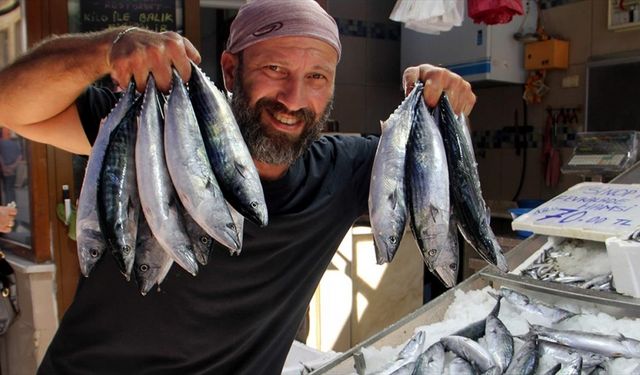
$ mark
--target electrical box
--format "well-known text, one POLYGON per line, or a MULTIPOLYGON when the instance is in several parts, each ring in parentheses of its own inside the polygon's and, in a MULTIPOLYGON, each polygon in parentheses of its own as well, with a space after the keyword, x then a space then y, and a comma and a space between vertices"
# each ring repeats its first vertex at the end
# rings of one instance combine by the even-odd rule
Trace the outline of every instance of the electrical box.
POLYGON ((525 45, 525 69, 528 70, 553 69, 566 69, 568 66, 569 60, 568 56, 569 42, 567 41, 556 39, 550 39, 544 41, 532 42, 525 45))
POLYGON ((401 69, 411 66, 427 63, 442 66, 458 74, 469 82, 480 83, 521 84, 525 82, 527 77, 523 62, 524 50, 523 43, 518 39, 536 28, 537 8, 535 4, 527 7, 527 14, 520 16, 515 16, 508 24, 488 25, 475 23, 466 15, 462 25, 437 35, 425 34, 403 27, 401 37, 401 69))

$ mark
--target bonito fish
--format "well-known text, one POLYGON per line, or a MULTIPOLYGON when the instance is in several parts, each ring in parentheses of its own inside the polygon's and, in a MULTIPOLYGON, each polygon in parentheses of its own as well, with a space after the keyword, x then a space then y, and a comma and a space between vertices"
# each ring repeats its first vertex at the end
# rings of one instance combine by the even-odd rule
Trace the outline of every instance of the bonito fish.
POLYGON ((188 272, 194 275, 197 273, 198 267, 193 251, 193 246, 189 237, 185 231, 181 216, 179 212, 180 204, 167 169, 164 148, 162 115, 157 96, 155 81, 150 74, 146 87, 144 99, 138 125, 138 132, 135 153, 140 201, 146 219, 153 234, 165 251, 172 255, 173 260, 188 272))
POLYGON ((491 354, 485 348, 475 341, 465 337, 452 335, 441 338, 440 342, 449 350, 471 363, 480 372, 488 375, 501 373, 501 369, 496 364, 491 354))
POLYGON ((194 63, 192 65, 192 72, 189 84, 189 94, 200 129, 204 139, 206 149, 211 165, 221 189, 228 202, 246 218, 261 226, 268 225, 268 212, 259 175, 249 151, 245 143, 228 102, 224 96, 194 63))
POLYGON ((139 218, 134 265, 134 276, 141 294, 145 295, 150 291, 153 286, 162 282, 172 265, 173 261, 169 253, 163 249, 154 237, 143 214, 139 218))
POLYGON ((490 219, 487 207, 482 195, 472 144, 470 144, 464 128, 466 124, 462 115, 459 121, 453 112, 445 95, 443 95, 434 113, 441 131, 449 168, 450 183, 456 216, 459 221, 459 228, 465 239, 485 260, 494 265, 504 272, 508 272, 508 266, 501 248, 490 226, 490 219))
POLYGON ((444 347, 441 342, 436 342, 419 355, 415 363, 415 367, 412 375, 438 375, 443 374, 445 362, 445 354, 444 347))
POLYGON ((374 159, 370 184, 369 203, 370 220, 378 265, 390 262, 394 257, 404 233, 407 216, 405 185, 405 169, 406 147, 417 101, 422 99, 422 83, 418 82, 412 91, 388 119, 381 123, 381 134, 374 159))
POLYGON ((99 177, 111 133, 123 119, 135 101, 135 85, 132 83, 113 109, 99 130, 90 155, 88 161, 82 187, 79 198, 76 223, 78 256, 81 272, 87 278, 95 265, 107 248, 107 244, 100 229, 99 218, 97 210, 97 194, 99 177))
MULTIPOLYGON (((455 286, 457 275, 457 241, 451 242, 450 229, 450 210, 449 177, 446 156, 441 136, 437 126, 427 108, 423 100, 418 100, 407 145, 406 158, 406 189, 410 226, 423 258, 430 272, 438 276, 447 287, 455 286), (440 262, 436 265, 438 258, 440 262), (442 264, 444 260, 447 264, 442 264)), ((458 236, 454 230, 454 236, 458 236)))
POLYGON ((501 287, 498 293, 507 301, 517 308, 524 311, 545 317, 545 318, 551 320, 554 324, 574 316, 577 315, 570 311, 557 307, 548 305, 540 301, 534 300, 523 294, 507 288, 501 287))
POLYGON ((129 110, 122 120, 111 133, 99 179, 97 200, 101 229, 119 268, 129 281, 134 262, 138 221, 140 206, 136 181, 136 173, 134 155, 136 132, 136 118, 139 105, 139 99, 129 110))
POLYGON ((203 139, 186 88, 174 69, 172 89, 165 108, 165 118, 164 135, 166 163, 172 182, 181 201, 188 214, 211 236, 225 246, 234 251, 238 251, 240 246, 236 227, 228 208, 208 159, 203 139))
POLYGON ((630 338, 628 338, 621 334, 617 335, 609 335, 569 330, 560 330, 537 325, 533 325, 530 329, 541 337, 554 341, 560 344, 583 350, 589 351, 611 357, 640 358, 640 341, 630 338))

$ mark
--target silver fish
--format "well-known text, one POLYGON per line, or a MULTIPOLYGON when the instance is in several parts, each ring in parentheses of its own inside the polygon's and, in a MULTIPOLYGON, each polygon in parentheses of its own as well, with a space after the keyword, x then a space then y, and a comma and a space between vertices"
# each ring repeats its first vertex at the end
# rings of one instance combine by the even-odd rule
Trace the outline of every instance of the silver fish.
POLYGON ((233 219, 236 229, 238 236, 239 246, 238 250, 234 251, 235 250, 230 250, 231 255, 239 255, 242 248, 243 239, 244 221, 244 216, 229 204, 228 203, 228 208, 233 219))
POLYGON ((161 283, 170 269, 173 261, 170 255, 160 245, 154 237, 149 227, 144 215, 140 215, 136 242, 134 266, 134 276, 141 294, 146 295, 154 285, 161 283))
POLYGON ((165 107, 165 116, 164 137, 166 164, 174 186, 182 204, 190 216, 211 236, 223 245, 234 251, 239 250, 239 243, 237 231, 235 225, 208 159, 204 141, 199 128, 198 123, 185 86, 176 71, 173 71, 172 89, 165 107))
POLYGON ((549 356, 563 363, 567 363, 574 359, 576 355, 582 357, 582 366, 585 368, 589 368, 594 367, 606 361, 608 357, 589 351, 582 350, 571 347, 540 339, 538 343, 538 347, 539 355, 544 356, 549 356))
POLYGON ((419 355, 415 363, 415 367, 411 375, 438 375, 443 374, 445 362, 445 355, 444 346, 440 342, 436 342, 419 355))
MULTIPOLYGON (((447 263, 444 268, 439 264, 439 271, 450 271, 444 274, 444 278, 435 272, 435 260, 444 252, 452 253, 458 249, 451 249, 449 223, 450 219, 449 178, 445 150, 437 125, 429 112, 423 100, 418 100, 406 149, 406 165, 405 170, 407 205, 409 216, 410 227, 426 264, 429 270, 440 278, 446 286, 450 287, 454 286, 457 275, 457 268, 451 269, 447 263)), ((450 255, 445 258, 454 258, 450 255)))
POLYGON ((534 300, 523 294, 507 288, 503 287, 497 292, 516 308, 532 313, 543 316, 548 319, 550 319, 554 324, 577 315, 574 313, 564 309, 548 305, 540 301, 534 300))
POLYGON ((415 362, 418 356, 422 353, 425 337, 424 331, 419 331, 410 338, 410 339, 396 356, 393 362, 392 362, 376 373, 378 375, 399 375, 403 374, 410 375, 415 367, 415 362))
POLYGON ((468 361, 458 356, 451 360, 447 367, 448 374, 465 375, 474 375, 478 373, 468 361))
POLYGON ((221 189, 227 201, 245 217, 262 227, 268 224, 268 213, 259 175, 228 102, 224 96, 194 63, 192 65, 192 72, 189 84, 189 94, 200 129, 203 136, 208 157, 221 189))
POLYGON ((101 170, 111 133, 122 120, 134 103, 135 95, 135 86, 132 82, 125 93, 112 110, 99 130, 90 155, 88 161, 78 204, 76 224, 78 256, 81 272, 87 278, 95 265, 107 248, 107 244, 100 230, 99 218, 97 210, 97 195, 99 175, 101 170))
POLYGON ((490 314, 486 319, 485 338, 488 351, 492 354, 496 364, 502 372, 507 369, 513 357, 514 351, 514 344, 512 335, 507 328, 498 317, 490 314))
POLYGON ((397 355, 397 359, 415 359, 422 351, 425 339, 425 331, 419 331, 415 333, 403 348, 397 355))
POLYGON ((193 251, 193 246, 184 228, 179 210, 180 204, 167 169, 164 150, 162 113, 158 102, 155 81, 150 74, 147 84, 141 112, 139 118, 137 139, 135 153, 140 201, 146 219, 153 234, 165 251, 169 252, 175 262, 188 272, 194 275, 197 273, 198 267, 193 251))
MULTIPOLYGON (((477 340, 481 337, 485 336, 486 324, 486 316, 485 318, 474 322, 458 330, 451 335, 456 336, 461 336, 469 338, 473 340, 477 340)), ((491 316, 497 317, 500 311, 501 299, 503 297, 496 295, 491 295, 497 300, 496 303, 488 315, 493 315, 491 316)))
POLYGON ((184 208, 181 210, 183 217, 183 221, 186 232, 189 236, 192 242, 195 257, 199 264, 206 265, 207 263, 214 244, 214 239, 188 214, 184 208))
POLYGON ((482 195, 476 163, 472 144, 468 143, 468 137, 465 133, 465 124, 464 116, 456 117, 445 95, 443 95, 434 113, 442 135, 448 162, 450 182, 454 206, 454 210, 459 221, 459 228, 465 239, 485 260, 504 272, 508 272, 508 266, 501 248, 490 226, 490 217, 488 209, 482 195))
POLYGON ((582 371, 582 357, 578 356, 576 356, 571 362, 563 364, 559 372, 557 372, 557 375, 580 375, 582 371))
POLYGON ((439 252, 435 259, 433 261, 433 271, 438 278, 448 287, 452 287, 456 285, 458 277, 460 260, 459 257, 459 247, 457 223, 458 222, 453 213, 452 212, 449 221, 449 229, 447 237, 448 244, 445 247, 443 251, 439 252))
POLYGON ((505 372, 505 374, 514 375, 532 375, 536 370, 538 365, 537 346, 537 336, 529 334, 524 343, 515 353, 510 365, 505 372))
POLYGON ((381 134, 372 166, 372 173, 370 181, 369 206, 370 221, 378 264, 390 262, 394 257, 404 233, 407 217, 405 186, 405 170, 406 148, 410 132, 414 109, 417 101, 422 99, 422 84, 418 82, 412 91, 388 119, 381 123, 381 134))
POLYGON ((98 210, 102 233, 109 246, 118 266, 125 277, 129 281, 134 262, 138 221, 140 206, 136 181, 136 173, 134 155, 136 132, 136 120, 138 105, 134 104, 123 119, 111 132, 99 179, 97 197, 98 210))
POLYGON ((542 337, 556 342, 560 344, 583 350, 589 351, 611 357, 640 358, 640 341, 630 338, 628 338, 621 334, 617 335, 608 335, 586 332, 570 330, 559 330, 538 325, 532 325, 532 331, 542 337))
POLYGON ((475 341, 465 337, 459 336, 448 336, 441 338, 440 342, 449 350, 471 363, 479 372, 489 374, 498 374, 500 369, 496 365, 491 354, 485 348, 475 341))

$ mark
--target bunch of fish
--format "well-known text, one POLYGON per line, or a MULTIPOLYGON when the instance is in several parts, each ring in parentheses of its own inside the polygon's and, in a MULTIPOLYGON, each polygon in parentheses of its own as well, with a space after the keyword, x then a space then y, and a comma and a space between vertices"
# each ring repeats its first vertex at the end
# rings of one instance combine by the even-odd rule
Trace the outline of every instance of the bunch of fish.
POLYGON ((138 95, 132 83, 100 128, 89 159, 79 200, 77 219, 77 240, 80 265, 83 275, 87 277, 106 251, 114 256, 121 271, 127 280, 134 275, 142 294, 146 294, 153 286, 162 282, 173 262, 195 276, 200 265, 206 265, 215 240, 237 255, 241 249, 244 217, 262 226, 267 224, 267 209, 258 174, 226 98, 196 65, 192 64, 192 74, 187 87, 174 70, 171 91, 167 98, 156 89, 154 78, 150 75, 143 95, 138 95))
MULTIPOLYGON (((545 327, 541 325, 531 325, 528 333, 520 337, 514 336, 498 317, 502 300, 506 301, 518 309, 539 314, 549 319, 553 324, 577 315, 566 310, 548 305, 508 288, 501 288, 494 296, 497 300, 496 305, 486 317, 444 337, 425 348, 428 339, 421 329, 408 341, 395 358, 381 369, 373 373, 379 375, 420 375, 445 373, 445 369, 450 374, 496 374, 525 375, 537 373, 558 374, 606 373, 607 360, 619 357, 640 358, 640 341, 619 335, 610 335, 545 327), (551 368, 539 368, 543 359, 551 368), (520 345, 514 345, 515 339, 521 341, 520 345), (445 357, 445 352, 453 354, 445 357)), ((356 372, 360 375, 367 374, 365 362, 362 355, 356 363, 356 372)))
POLYGON ((538 280, 549 281, 586 289, 589 289, 602 291, 615 292, 615 288, 613 285, 613 278, 611 272, 593 276, 575 275, 565 274, 559 265, 557 259, 561 257, 567 257, 572 255, 568 252, 550 247, 541 252, 540 256, 533 261, 530 265, 521 270, 521 275, 538 280))
POLYGON ((489 211, 482 196, 475 158, 464 116, 457 117, 453 112, 444 94, 437 107, 430 111, 422 100, 423 84, 418 81, 413 90, 387 120, 381 123, 381 135, 374 159, 370 186, 369 211, 378 264, 393 261, 408 222, 428 269, 451 288, 456 283, 459 266, 457 230, 461 232, 466 240, 483 258, 503 271, 508 271, 506 260, 490 226, 489 211))

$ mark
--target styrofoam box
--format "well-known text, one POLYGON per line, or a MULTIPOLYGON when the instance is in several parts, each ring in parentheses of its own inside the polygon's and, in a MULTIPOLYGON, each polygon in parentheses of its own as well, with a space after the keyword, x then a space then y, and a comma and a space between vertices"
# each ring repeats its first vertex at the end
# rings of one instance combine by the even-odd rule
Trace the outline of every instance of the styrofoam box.
POLYGON ((640 242, 612 237, 605 241, 608 256, 611 268, 616 290, 620 293, 638 298, 640 295, 640 242))

